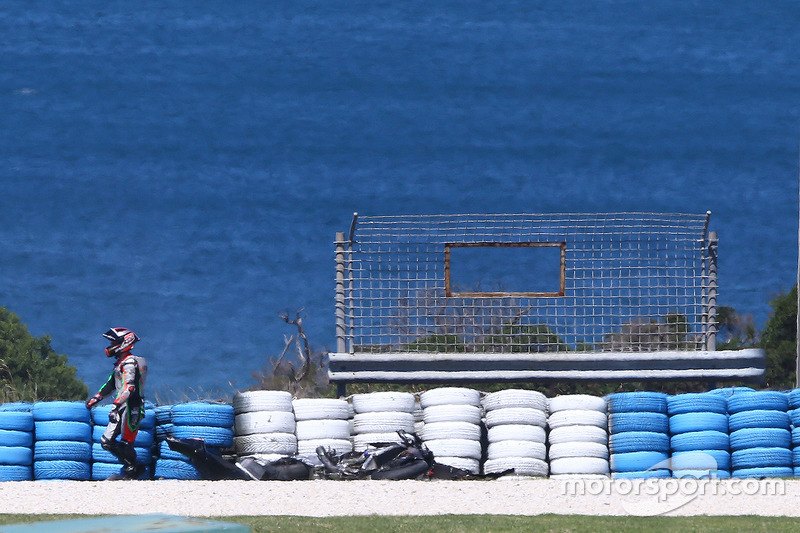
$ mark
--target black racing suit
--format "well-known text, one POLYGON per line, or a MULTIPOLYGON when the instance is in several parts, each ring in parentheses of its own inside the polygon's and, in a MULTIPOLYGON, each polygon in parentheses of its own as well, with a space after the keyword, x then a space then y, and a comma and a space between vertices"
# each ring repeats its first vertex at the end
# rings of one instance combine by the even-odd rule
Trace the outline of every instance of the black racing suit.
POLYGON ((109 417, 109 423, 101 438, 101 446, 110 452, 123 463, 126 477, 137 477, 141 474, 133 444, 138 432, 139 425, 144 416, 144 403, 143 390, 147 369, 147 364, 144 358, 135 356, 129 352, 124 354, 115 362, 113 371, 110 377, 95 396, 102 398, 117 390, 109 417), (121 435, 121 441, 115 440, 121 435))

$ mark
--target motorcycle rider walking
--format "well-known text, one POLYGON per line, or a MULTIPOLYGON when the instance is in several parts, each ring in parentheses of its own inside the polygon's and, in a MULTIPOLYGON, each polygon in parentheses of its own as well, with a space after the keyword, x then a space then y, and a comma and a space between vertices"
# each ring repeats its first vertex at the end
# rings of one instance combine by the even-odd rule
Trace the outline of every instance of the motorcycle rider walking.
POLYGON ((102 335, 111 342, 105 351, 106 356, 115 358, 113 370, 105 384, 85 404, 89 410, 115 390, 116 394, 109 416, 109 423, 101 438, 101 446, 115 456, 124 464, 124 479, 136 479, 143 473, 145 466, 138 463, 133 443, 137 435, 139 426, 145 414, 143 389, 147 370, 147 364, 145 358, 131 354, 132 348, 140 339, 132 330, 122 327, 113 327, 102 335), (121 436, 120 441, 115 440, 121 436))

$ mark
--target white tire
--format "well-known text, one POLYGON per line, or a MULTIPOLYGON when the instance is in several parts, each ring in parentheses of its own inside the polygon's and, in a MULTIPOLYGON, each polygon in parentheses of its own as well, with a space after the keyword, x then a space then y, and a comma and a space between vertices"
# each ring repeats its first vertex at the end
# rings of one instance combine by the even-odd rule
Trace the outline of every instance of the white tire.
POLYGON ((457 422, 436 422, 423 425, 420 434, 424 441, 449 438, 461 439, 479 440, 481 436, 481 429, 479 425, 467 422, 455 421, 457 422))
POLYGON ((518 440, 506 440, 490 443, 487 449, 487 459, 500 459, 512 457, 526 457, 546 461, 546 446, 542 443, 530 441, 518 440))
POLYGON ((552 444, 549 449, 549 456, 550 460, 566 458, 581 457, 598 458, 608 460, 609 454, 609 450, 607 446, 601 443, 583 442, 567 442, 558 444, 552 444))
POLYGON ((526 408, 535 409, 546 412, 547 410, 547 397, 537 391, 516 389, 507 389, 488 394, 483 398, 482 403, 483 407, 487 411, 504 408, 526 408))
POLYGON ((318 398, 305 398, 303 399, 296 399, 292 402, 296 420, 333 419, 346 419, 350 418, 351 407, 347 401, 342 399, 318 398))
POLYGON ((480 406, 481 399, 479 391, 467 388, 451 387, 444 387, 426 391, 420 394, 419 402, 422 409, 436 405, 458 405, 462 404, 480 406))
POLYGON ((393 411, 413 413, 416 401, 414 395, 410 393, 400 392, 372 392, 374 393, 354 394, 351 398, 352 403, 355 413, 362 413, 378 411, 384 412, 389 411, 393 411))
POLYGON ((352 429, 353 434, 372 433, 383 433, 401 430, 411 433, 415 431, 413 414, 405 412, 369 412, 365 413, 358 413, 354 416, 352 429))
POLYGON ((602 427, 582 425, 567 425, 551 429, 548 436, 548 440, 551 445, 574 442, 588 442, 601 444, 607 447, 608 441, 608 434, 606 429, 602 427))
POLYGON ((547 476, 549 472, 548 463, 542 460, 530 458, 519 457, 517 458, 508 458, 487 460, 484 464, 484 473, 489 474, 500 473, 509 470, 514 470, 513 475, 526 476, 547 476))
POLYGON ((320 445, 327 450, 333 450, 336 455, 347 453, 353 451, 353 443, 348 439, 312 439, 308 440, 299 440, 297 443, 297 455, 316 455, 316 450, 320 445))
POLYGON ((436 463, 449 466, 470 472, 472 474, 480 474, 480 461, 477 459, 473 459, 461 457, 456 457, 436 456, 434 460, 436 463))
POLYGON ((294 414, 290 411, 252 411, 235 415, 234 421, 235 435, 246 435, 258 433, 295 433, 295 421, 294 414))
POLYGON ((550 472, 554 475, 576 475, 580 474, 584 475, 601 476, 606 477, 610 472, 609 462, 607 459, 588 457, 568 457, 570 458, 550 459, 550 472))
POLYGON ((544 410, 532 408, 514 407, 508 408, 500 408, 488 411, 485 418, 486 424, 489 427, 505 424, 526 424, 544 427, 547 422, 547 416, 544 410))
POLYGON ((590 410, 564 410, 551 414, 548 420, 548 424, 551 429, 565 426, 576 425, 589 425, 603 428, 607 428, 607 416, 605 412, 590 410))
POLYGON ((489 443, 492 443, 507 440, 525 440, 535 442, 545 443, 546 437, 545 427, 525 424, 503 424, 488 428, 487 435, 489 443))
POLYGON ((292 455, 297 452, 297 439, 294 433, 263 433, 261 434, 253 434, 238 436, 234 436, 234 449, 237 455, 270 454, 292 455))
POLYGON ((400 436, 395 432, 388 433, 379 433, 357 434, 353 436, 353 450, 361 452, 369 448, 373 443, 398 443, 402 442, 400 436))
POLYGON ((243 459, 247 457, 251 457, 256 459, 264 463, 270 463, 277 460, 285 458, 288 455, 284 454, 266 453, 268 454, 252 454, 238 455, 238 459, 243 459))
POLYGON ((437 439, 424 442, 425 444, 435 457, 441 456, 452 457, 461 457, 475 459, 480 459, 482 454, 481 444, 478 440, 458 439, 437 439))
POLYGON ((566 395, 558 396, 549 399, 549 413, 553 413, 566 410, 590 410, 606 412, 607 406, 605 398, 588 395, 577 394, 573 395, 566 395))
POLYGON ((479 407, 465 404, 463 405, 436 405, 423 410, 423 419, 425 424, 437 422, 452 422, 459 421, 480 424, 482 412, 479 407))
POLYGON ((250 391, 238 392, 234 395, 232 403, 235 414, 243 413, 253 411, 292 411, 292 398, 291 393, 284 391, 258 390, 256 391, 250 391))
POLYGON ((296 423, 296 433, 298 440, 329 439, 333 439, 350 440, 350 424, 348 420, 308 420, 302 421, 296 423))

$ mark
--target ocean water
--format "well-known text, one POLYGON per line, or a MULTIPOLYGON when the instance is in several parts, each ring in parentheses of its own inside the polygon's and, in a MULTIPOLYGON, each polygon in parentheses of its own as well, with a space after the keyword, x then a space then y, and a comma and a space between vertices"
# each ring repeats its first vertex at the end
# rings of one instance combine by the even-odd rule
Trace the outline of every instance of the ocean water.
POLYGON ((18 314, 34 335, 50 335, 55 351, 66 354, 90 388, 100 387, 109 369, 101 333, 111 326, 129 326, 143 338, 136 352, 149 358, 151 393, 199 395, 250 387, 253 373, 281 351, 291 330, 278 313, 302 311, 311 343, 319 349, 334 348, 333 242, 336 231, 348 231, 352 214, 531 213, 638 211, 712 213, 710 229, 719 232, 719 303, 753 315, 760 326, 768 318, 770 297, 794 284, 797 268, 800 119, 800 57, 796 50, 800 3, 778 0, 766 6, 743 1, 641 3, 615 0, 486 3, 469 0, 312 2, 145 0, 137 3, 10 0, 0 4, 0 303, 18 314))

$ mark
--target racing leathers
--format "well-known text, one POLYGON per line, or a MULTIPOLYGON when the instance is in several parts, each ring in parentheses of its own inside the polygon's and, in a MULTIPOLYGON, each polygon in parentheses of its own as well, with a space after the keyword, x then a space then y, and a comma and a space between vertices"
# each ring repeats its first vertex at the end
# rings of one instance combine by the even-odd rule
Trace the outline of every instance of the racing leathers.
POLYGON ((114 365, 113 371, 109 378, 96 394, 87 403, 87 407, 91 407, 116 390, 116 395, 109 416, 109 423, 101 438, 101 446, 120 460, 124 464, 125 478, 134 478, 141 475, 143 468, 139 468, 133 443, 136 437, 140 423, 144 416, 144 403, 143 390, 147 369, 147 364, 144 358, 133 355, 129 351, 121 354, 114 365), (120 441, 115 440, 121 436, 120 441))

